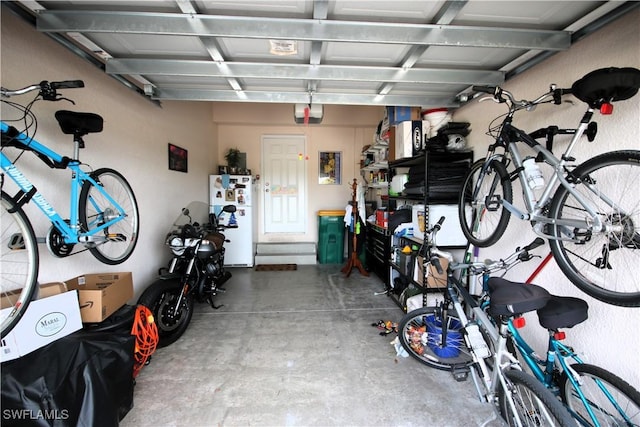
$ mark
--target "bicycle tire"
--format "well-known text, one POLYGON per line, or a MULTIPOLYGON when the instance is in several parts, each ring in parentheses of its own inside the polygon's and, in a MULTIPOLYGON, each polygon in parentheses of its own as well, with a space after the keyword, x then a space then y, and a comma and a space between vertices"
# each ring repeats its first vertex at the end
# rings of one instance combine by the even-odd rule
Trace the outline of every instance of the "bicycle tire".
MULTIPOLYGON (((580 389, 588 401, 600 426, 619 426, 640 425, 640 393, 624 380, 604 369, 590 364, 575 364, 571 366, 580 376, 580 389), (615 406, 598 385, 596 381, 601 381, 615 401, 615 406)), ((581 401, 574 391, 573 387, 565 371, 560 380, 560 388, 562 400, 573 416, 579 421, 580 425, 595 425, 581 401)))
MULTIPOLYGON (((510 388, 515 406, 523 426, 551 426, 576 427, 575 421, 559 399, 537 379, 521 371, 514 369, 510 369, 504 372, 504 377, 508 387, 510 388)), ((518 425, 508 401, 507 394, 503 388, 499 386, 498 395, 498 401, 501 414, 509 427, 518 425)))
POLYGON ((504 164, 497 160, 491 160, 486 170, 486 174, 481 173, 486 161, 482 159, 473 164, 464 179, 462 190, 458 203, 458 212, 462 231, 470 243, 477 247, 487 247, 492 245, 500 239, 506 230, 510 219, 510 212, 499 202, 503 199, 510 203, 513 199, 511 183, 508 172, 504 164), (467 209, 470 204, 471 210, 467 209))
MULTIPOLYGON (((102 168, 93 172, 91 176, 125 211, 126 218, 105 229, 104 232, 117 237, 101 243, 89 244, 89 249, 93 256, 103 263, 111 265, 120 264, 130 257, 134 250, 138 240, 139 224, 139 215, 136 198, 131 187, 125 178, 117 171, 107 168, 102 168)), ((84 232, 89 231, 104 222, 106 217, 111 217, 115 212, 110 201, 99 192, 89 181, 84 181, 79 198, 79 217, 84 232)))
POLYGON ((443 344, 442 311, 441 307, 423 307, 405 314, 398 324, 398 334, 401 345, 413 358, 430 367, 442 370, 450 370, 454 367, 467 366, 473 362, 472 357, 462 335, 460 320, 454 310, 448 309, 447 314, 447 324, 455 327, 447 329, 447 336, 443 344))
POLYGON ((21 319, 33 297, 36 289, 39 266, 39 256, 36 238, 31 223, 21 207, 17 206, 14 200, 2 190, 1 197, 2 208, 0 224, 1 228, 0 241, 0 290, 4 300, 14 310, 8 310, 0 322, 1 338, 5 337, 21 319))
MULTIPOLYGON (((626 150, 602 154, 587 161, 575 169, 571 175, 575 178, 572 190, 577 192, 594 205, 605 225, 610 226, 618 226, 619 231, 596 232, 586 229, 570 229, 556 225, 549 226, 554 238, 549 240, 552 253, 559 267, 571 282, 585 293, 599 300, 613 305, 633 307, 640 307, 640 283, 637 279, 637 267, 640 263, 640 195, 637 190, 640 186, 640 151, 626 150), (615 212, 603 201, 603 197, 608 198, 626 211, 624 216, 615 212), (582 239, 576 243, 559 238, 577 236, 582 239), (598 193, 590 190, 587 184, 597 184, 598 193)), ((566 187, 559 187, 553 197, 549 215, 551 219, 583 219, 586 213, 566 187)))

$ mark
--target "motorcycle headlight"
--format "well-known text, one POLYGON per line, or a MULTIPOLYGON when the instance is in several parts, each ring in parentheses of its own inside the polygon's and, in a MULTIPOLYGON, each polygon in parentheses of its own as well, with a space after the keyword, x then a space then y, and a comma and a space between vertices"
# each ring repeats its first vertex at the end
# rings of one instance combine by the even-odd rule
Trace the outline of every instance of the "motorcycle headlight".
POLYGON ((179 237, 174 237, 170 239, 168 243, 171 250, 176 256, 179 256, 183 254, 185 250, 184 241, 179 237))

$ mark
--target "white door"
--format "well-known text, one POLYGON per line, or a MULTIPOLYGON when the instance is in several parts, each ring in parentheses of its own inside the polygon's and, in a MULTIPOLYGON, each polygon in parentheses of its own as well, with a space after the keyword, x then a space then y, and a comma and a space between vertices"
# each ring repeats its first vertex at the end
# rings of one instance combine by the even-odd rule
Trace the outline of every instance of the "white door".
POLYGON ((286 136, 268 135, 262 137, 262 154, 263 176, 261 188, 264 202, 264 233, 306 233, 306 161, 304 160, 306 151, 306 136, 286 136))

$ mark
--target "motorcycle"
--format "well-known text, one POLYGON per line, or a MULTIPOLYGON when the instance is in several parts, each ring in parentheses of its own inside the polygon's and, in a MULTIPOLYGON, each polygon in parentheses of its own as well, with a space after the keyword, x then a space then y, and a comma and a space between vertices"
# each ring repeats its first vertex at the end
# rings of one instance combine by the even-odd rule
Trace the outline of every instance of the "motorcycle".
MULTIPOLYGON (((148 307, 153 314, 158 328, 159 339, 158 347, 165 347, 177 341, 186 330, 192 317, 195 301, 208 303, 215 309, 222 307, 214 303, 214 296, 226 290, 221 286, 232 277, 231 273, 224 268, 224 243, 228 241, 222 232, 227 228, 236 228, 237 225, 221 225, 218 215, 209 212, 209 206, 202 202, 191 202, 178 216, 166 238, 165 243, 171 249, 173 256, 168 267, 159 269, 159 278, 146 289, 139 298, 138 303, 148 307)), ((234 205, 223 206, 222 211, 233 215, 236 209, 234 205)))

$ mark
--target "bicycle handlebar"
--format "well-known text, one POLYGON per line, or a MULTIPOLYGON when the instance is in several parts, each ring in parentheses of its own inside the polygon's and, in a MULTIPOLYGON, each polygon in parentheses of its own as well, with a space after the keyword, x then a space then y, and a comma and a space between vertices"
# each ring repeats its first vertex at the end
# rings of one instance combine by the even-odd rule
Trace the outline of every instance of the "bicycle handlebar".
POLYGON ((477 92, 491 94, 494 100, 500 103, 510 103, 510 109, 523 108, 530 108, 546 100, 547 98, 552 97, 554 104, 559 105, 563 95, 571 94, 572 90, 569 88, 556 88, 555 85, 551 85, 550 90, 533 101, 525 100, 517 101, 512 93, 498 86, 491 86, 475 85, 471 88, 477 92))
POLYGON ((84 82, 81 80, 65 80, 67 81, 51 82, 50 85, 53 89, 61 89, 80 88, 84 87, 84 82))
POLYGON ((474 274, 503 270, 507 271, 514 265, 519 262, 525 262, 530 260, 534 257, 528 252, 545 244, 545 241, 539 237, 523 248, 518 247, 512 254, 505 258, 497 261, 491 260, 486 260, 483 262, 475 262, 459 263, 453 262, 453 255, 449 252, 438 249, 435 243, 435 238, 445 219, 444 215, 432 228, 426 232, 431 235, 429 246, 431 247, 429 254, 429 261, 440 274, 444 273, 439 258, 442 257, 449 261, 449 268, 452 270, 461 270, 467 268, 474 274))
POLYGON ((33 84, 20 89, 15 89, 15 90, 4 88, 5 87, 0 88, 0 95, 7 98, 13 96, 22 95, 33 91, 38 90, 45 100, 55 101, 59 99, 56 91, 59 89, 65 89, 80 88, 84 87, 84 82, 81 80, 70 80, 51 82, 44 80, 37 84, 33 84))
POLYGON ((434 230, 436 230, 436 232, 441 229, 441 227, 445 220, 445 218, 443 215, 433 227, 434 230))

